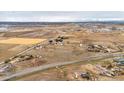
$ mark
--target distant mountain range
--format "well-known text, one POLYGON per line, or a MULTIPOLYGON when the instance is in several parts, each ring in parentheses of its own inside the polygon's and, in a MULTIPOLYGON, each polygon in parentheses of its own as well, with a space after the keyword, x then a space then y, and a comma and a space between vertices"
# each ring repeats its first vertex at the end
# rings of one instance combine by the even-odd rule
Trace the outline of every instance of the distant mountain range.
POLYGON ((0 22, 0 27, 6 26, 4 27, 11 26, 18 26, 16 25, 25 26, 25 25, 28 26, 26 25, 30 26, 34 26, 38 25, 36 26, 40 25, 39 26, 43 25, 54 24, 59 24, 72 23, 106 23, 119 24, 124 24, 124 20, 114 20, 116 19, 110 20, 105 20, 101 19, 97 20, 93 19, 95 20, 91 20, 87 21, 89 20, 85 21, 71 22, 0 22))

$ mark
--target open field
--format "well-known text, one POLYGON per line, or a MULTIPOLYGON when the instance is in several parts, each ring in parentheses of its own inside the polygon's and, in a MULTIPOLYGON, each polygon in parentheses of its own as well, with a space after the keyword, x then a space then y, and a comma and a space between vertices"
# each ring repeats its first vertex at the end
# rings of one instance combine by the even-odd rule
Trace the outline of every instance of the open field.
POLYGON ((5 44, 22 44, 26 45, 31 44, 36 44, 45 40, 46 39, 38 39, 24 38, 11 38, 4 40, 0 40, 0 43, 5 44))
MULTIPOLYGON (((73 79, 63 77, 63 73, 67 75, 71 75, 70 72, 74 73, 78 71, 82 71, 85 69, 79 69, 82 65, 86 67, 88 63, 94 66, 100 65, 100 66, 104 65, 104 61, 106 60, 105 65, 109 63, 110 62, 114 63, 113 60, 115 58, 110 58, 110 60, 109 61, 107 57, 102 60, 92 61, 92 56, 95 56, 99 58, 100 55, 112 55, 117 53, 122 54, 123 54, 124 50, 124 36, 123 38, 124 30, 124 24, 120 24, 94 23, 70 23, 56 24, 50 23, 52 24, 33 26, 34 27, 24 26, 16 26, 8 28, 8 31, 1 31, 0 34, 0 78, 2 78, 17 74, 22 71, 28 69, 41 67, 45 67, 46 65, 50 65, 68 62, 71 62, 85 59, 86 58, 90 58, 86 61, 82 61, 81 63, 77 63, 64 66, 56 67, 51 68, 47 70, 39 71, 30 75, 17 79, 18 80, 71 80, 73 79), (2 68, 5 68, 7 66, 7 70, 2 68), (64 70, 66 72, 63 72, 63 68, 64 70), (11 69, 13 68, 14 70, 11 69)), ((124 80, 123 75, 109 77, 98 75, 99 79, 97 80, 124 80)), ((104 69, 110 70, 112 69, 108 69, 104 67, 104 69)), ((86 80, 81 78, 78 80, 86 80)), ((118 56, 122 58, 124 57, 122 56, 118 56)), ((119 68, 118 66, 115 68, 119 68)), ((78 79, 74 79, 72 80, 76 80, 78 79)))

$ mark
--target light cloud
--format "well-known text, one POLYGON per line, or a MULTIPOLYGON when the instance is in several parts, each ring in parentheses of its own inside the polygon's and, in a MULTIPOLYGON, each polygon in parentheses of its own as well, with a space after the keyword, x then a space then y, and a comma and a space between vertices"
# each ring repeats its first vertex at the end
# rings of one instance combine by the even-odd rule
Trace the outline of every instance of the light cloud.
POLYGON ((110 21, 108 20, 120 21, 124 20, 124 12, 114 11, 116 12, 107 11, 109 12, 103 11, 105 12, 100 11, 96 12, 89 12, 91 11, 85 12, 70 12, 72 11, 68 12, 66 12, 62 11, 64 12, 54 11, 55 12, 49 11, 44 12, 36 11, 38 12, 34 11, 36 12, 31 11, 29 12, 30 11, 20 12, 14 12, 8 11, 10 12, 5 11, 7 12, 0 12, 0 21, 9 21, 13 22, 17 21, 22 22, 28 22, 26 21, 31 22, 71 22, 86 21, 110 21))

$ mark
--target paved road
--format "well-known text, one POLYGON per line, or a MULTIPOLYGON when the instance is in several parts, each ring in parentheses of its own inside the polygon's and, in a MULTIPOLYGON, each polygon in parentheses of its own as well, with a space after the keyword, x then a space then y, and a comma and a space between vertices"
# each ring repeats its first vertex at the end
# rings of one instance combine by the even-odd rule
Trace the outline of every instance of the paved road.
POLYGON ((16 78, 22 77, 26 75, 28 75, 39 72, 40 71, 41 71, 51 68, 58 66, 61 66, 71 64, 78 63, 84 61, 89 61, 102 59, 107 58, 115 57, 120 56, 124 56, 124 54, 103 54, 105 55, 93 56, 84 58, 81 60, 74 61, 64 62, 54 63, 40 66, 26 69, 18 72, 12 75, 4 77, 5 78, 0 78, 1 81, 14 80, 16 78))

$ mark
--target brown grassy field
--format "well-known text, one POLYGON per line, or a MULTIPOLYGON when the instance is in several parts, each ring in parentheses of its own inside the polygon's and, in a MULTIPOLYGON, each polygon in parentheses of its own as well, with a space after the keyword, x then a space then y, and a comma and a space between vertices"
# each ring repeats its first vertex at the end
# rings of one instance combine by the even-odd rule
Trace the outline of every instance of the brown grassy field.
POLYGON ((44 41, 46 39, 38 39, 34 38, 36 39, 26 38, 11 38, 4 40, 0 40, 0 43, 5 44, 23 44, 27 45, 30 44, 34 44, 44 41))

